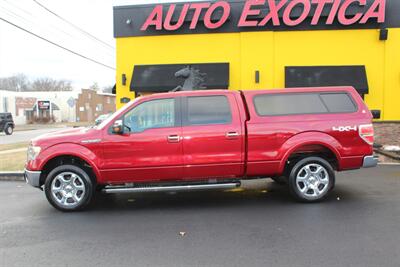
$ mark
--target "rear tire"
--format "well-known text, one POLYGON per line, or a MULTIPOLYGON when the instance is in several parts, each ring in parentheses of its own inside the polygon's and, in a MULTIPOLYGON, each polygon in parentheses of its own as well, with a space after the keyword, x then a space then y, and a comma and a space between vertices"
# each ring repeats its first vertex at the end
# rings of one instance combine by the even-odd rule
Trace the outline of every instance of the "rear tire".
POLYGON ((289 190, 292 196, 299 201, 304 202, 317 202, 326 198, 329 193, 333 188, 335 184, 335 174, 333 169, 329 162, 319 157, 308 157, 298 161, 292 168, 290 171, 289 180, 289 190))
POLYGON ((12 135, 13 131, 13 127, 10 125, 8 125, 6 126, 4 131, 6 135, 12 135))
POLYGON ((45 195, 51 205, 61 211, 75 211, 82 210, 88 206, 93 199, 95 191, 95 184, 86 171, 78 166, 70 165, 62 165, 52 170, 48 175, 45 182, 45 195))

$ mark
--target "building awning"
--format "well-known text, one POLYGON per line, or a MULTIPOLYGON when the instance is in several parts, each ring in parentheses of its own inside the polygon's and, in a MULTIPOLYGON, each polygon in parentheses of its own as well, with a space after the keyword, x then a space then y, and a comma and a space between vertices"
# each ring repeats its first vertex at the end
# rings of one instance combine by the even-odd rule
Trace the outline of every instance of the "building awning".
POLYGON ((217 63, 195 64, 189 63, 185 64, 153 65, 138 65, 134 67, 130 87, 131 91, 140 92, 166 92, 175 90, 179 91, 209 89, 228 89, 229 85, 229 63, 217 63))
MULTIPOLYGON (((53 111, 56 110, 60 110, 60 108, 55 103, 51 103, 51 108, 53 111)), ((37 109, 37 105, 35 104, 32 108, 32 110, 36 110, 37 109)))
POLYGON ((287 88, 300 87, 309 87, 332 86, 353 86, 358 92, 362 96, 369 93, 369 88, 365 66, 289 66, 285 68, 285 85, 287 88))

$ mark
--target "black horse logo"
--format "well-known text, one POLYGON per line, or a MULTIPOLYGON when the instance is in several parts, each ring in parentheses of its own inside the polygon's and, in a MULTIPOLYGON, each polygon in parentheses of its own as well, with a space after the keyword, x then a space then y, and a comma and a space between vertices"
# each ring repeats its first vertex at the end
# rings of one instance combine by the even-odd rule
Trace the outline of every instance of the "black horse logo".
POLYGON ((191 91, 196 90, 207 89, 206 85, 205 84, 205 77, 208 75, 205 73, 201 73, 199 69, 196 69, 191 66, 188 66, 176 72, 175 75, 176 78, 184 78, 185 80, 182 86, 180 85, 176 87, 176 88, 172 90, 173 92, 178 91, 191 91))

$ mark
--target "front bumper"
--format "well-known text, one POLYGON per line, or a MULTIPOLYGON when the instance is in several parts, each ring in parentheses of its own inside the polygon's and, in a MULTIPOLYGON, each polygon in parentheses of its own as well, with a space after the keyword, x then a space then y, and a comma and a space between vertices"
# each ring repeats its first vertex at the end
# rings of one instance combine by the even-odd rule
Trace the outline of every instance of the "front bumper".
POLYGON ((40 181, 41 171, 30 171, 25 169, 24 174, 25 181, 32 186, 38 188, 40 188, 40 181))
POLYGON ((371 155, 373 156, 368 156, 364 157, 363 164, 363 168, 367 168, 376 167, 378 163, 378 157, 371 155))

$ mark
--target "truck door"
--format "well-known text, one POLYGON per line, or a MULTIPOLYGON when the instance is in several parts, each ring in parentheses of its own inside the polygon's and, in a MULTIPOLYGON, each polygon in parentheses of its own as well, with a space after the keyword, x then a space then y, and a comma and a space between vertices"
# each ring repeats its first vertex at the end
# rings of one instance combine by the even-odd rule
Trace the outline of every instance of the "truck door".
POLYGON ((104 149, 103 151, 104 163, 101 169, 102 174, 108 182, 137 182, 156 181, 170 179, 181 179, 183 169, 181 129, 181 111, 180 98, 165 98, 163 99, 152 99, 138 104, 129 111, 121 118, 127 127, 127 132, 121 135, 109 133, 104 137, 103 145, 104 149))
POLYGON ((242 122, 235 96, 234 94, 209 94, 205 95, 183 97, 182 102, 183 109, 182 113, 183 159, 183 175, 185 179, 218 178, 233 178, 242 176, 244 156, 243 154, 245 133, 244 132, 244 122, 242 122))

